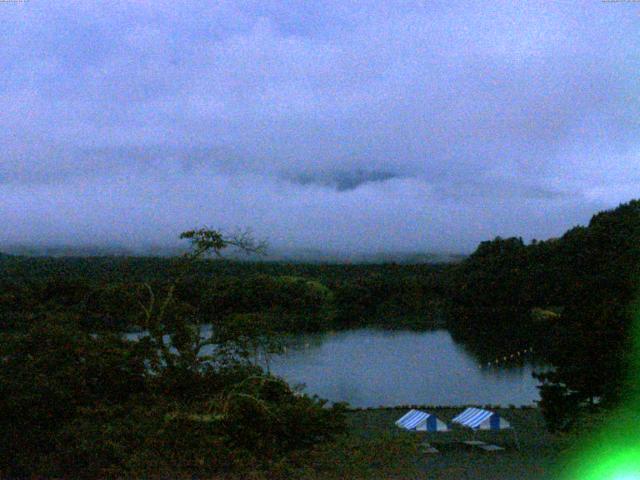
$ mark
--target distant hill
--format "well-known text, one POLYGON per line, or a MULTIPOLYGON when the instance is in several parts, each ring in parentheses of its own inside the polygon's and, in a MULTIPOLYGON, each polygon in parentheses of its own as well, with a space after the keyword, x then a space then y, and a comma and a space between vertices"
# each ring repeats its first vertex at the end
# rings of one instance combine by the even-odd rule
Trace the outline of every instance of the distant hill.
MULTIPOLYGON (((525 244, 521 238, 498 238, 482 242, 474 252, 454 269, 449 294, 455 304, 475 309, 486 308, 491 309, 516 307, 524 311, 537 307, 553 305, 587 305, 611 303, 625 304, 636 291, 640 277, 640 201, 635 200, 606 211, 595 214, 587 226, 575 226, 559 238, 525 244)), ((486 321, 488 315, 479 315, 477 321, 486 321)), ((474 322, 469 321, 470 329, 474 322)))
MULTIPOLYGON (((386 263, 411 264, 456 263, 467 257, 461 254, 434 252, 395 252, 357 253, 311 249, 288 249, 269 248, 266 256, 246 255, 239 252, 225 251, 225 258, 242 261, 253 261, 307 263, 364 264, 375 264, 386 263)), ((86 245, 82 246, 62 245, 34 245, 15 244, 0 246, 0 251, 6 252, 13 255, 31 257, 129 257, 133 256, 152 257, 172 257, 181 255, 187 251, 186 247, 159 246, 153 245, 134 248, 116 246, 86 245)))
POLYGON ((557 239, 525 244, 521 238, 499 238, 481 243, 470 258, 451 268, 448 288, 455 315, 450 315, 448 325, 452 334, 477 350, 481 350, 493 341, 509 346, 508 354, 519 348, 532 348, 556 369, 537 376, 544 382, 541 388, 541 406, 547 420, 554 428, 564 428, 572 422, 581 407, 587 409, 595 403, 612 405, 627 394, 627 370, 630 366, 633 337, 631 333, 636 309, 630 308, 638 295, 640 283, 640 200, 634 200, 612 209, 595 214, 587 226, 576 226, 557 239))
MULTIPOLYGON (((335 251, 327 251, 312 249, 297 249, 293 250, 271 249, 262 260, 269 261, 283 261, 297 263, 326 263, 349 264, 379 264, 383 263, 414 264, 452 263, 462 261, 466 256, 461 254, 424 252, 392 252, 358 253, 335 251)), ((230 254, 231 258, 242 258, 242 256, 230 254)))
POLYGON ((47 257, 79 257, 102 256, 130 256, 135 255, 134 250, 117 246, 102 246, 88 245, 82 246, 60 245, 38 245, 16 244, 11 244, 7 245, 0 245, 0 256, 4 253, 5 256, 47 257))

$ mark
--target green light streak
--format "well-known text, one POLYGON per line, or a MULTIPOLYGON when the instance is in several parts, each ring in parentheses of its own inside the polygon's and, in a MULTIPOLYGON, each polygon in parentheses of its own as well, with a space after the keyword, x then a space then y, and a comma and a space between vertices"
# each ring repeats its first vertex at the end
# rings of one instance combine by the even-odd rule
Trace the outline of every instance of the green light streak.
MULTIPOLYGON (((605 418, 595 416, 595 421, 602 424, 590 439, 578 438, 583 444, 564 466, 561 478, 565 480, 640 480, 640 303, 636 303, 634 307, 633 344, 630 361, 630 370, 625 393, 626 398, 622 406, 605 418)), ((585 417, 586 421, 590 421, 590 417, 585 417)), ((584 430, 588 429, 588 425, 584 425, 584 430)))
POLYGON ((614 452, 607 453, 603 447, 603 450, 595 450, 592 455, 584 456, 584 460, 590 459, 590 461, 585 461, 573 474, 570 478, 586 480, 640 480, 640 451, 636 448, 614 452))

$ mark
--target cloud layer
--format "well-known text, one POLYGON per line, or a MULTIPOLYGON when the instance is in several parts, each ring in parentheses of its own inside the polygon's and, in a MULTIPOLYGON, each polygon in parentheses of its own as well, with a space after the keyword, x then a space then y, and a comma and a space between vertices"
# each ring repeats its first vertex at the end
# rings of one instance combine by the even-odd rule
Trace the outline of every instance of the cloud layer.
POLYGON ((409 1, 387 2, 198 2, 137 0, 126 2, 36 2, 0 4, 0 109, 4 122, 0 134, 0 216, 5 226, 0 242, 77 242, 170 243, 181 230, 201 224, 228 228, 247 225, 279 247, 343 249, 365 251, 390 249, 468 251, 479 241, 499 234, 546 238, 587 220, 591 213, 637 196, 640 184, 640 46, 638 5, 617 3, 501 2, 477 3, 409 1))

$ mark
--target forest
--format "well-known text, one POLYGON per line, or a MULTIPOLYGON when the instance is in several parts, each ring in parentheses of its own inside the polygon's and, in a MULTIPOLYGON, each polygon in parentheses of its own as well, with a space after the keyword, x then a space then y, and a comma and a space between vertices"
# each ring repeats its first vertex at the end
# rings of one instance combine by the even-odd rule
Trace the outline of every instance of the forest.
MULTIPOLYGON (((288 331, 306 331, 377 324, 392 328, 415 322, 417 327, 424 327, 434 320, 443 296, 443 284, 438 275, 446 266, 442 265, 330 265, 236 262, 220 259, 209 259, 190 266, 189 273, 181 276, 175 288, 174 308, 184 309, 196 323, 214 323, 232 313, 269 315, 279 328, 288 331)), ((3 255, 0 259, 0 324, 3 329, 20 328, 30 315, 63 310, 78 317, 79 326, 92 331, 103 330, 121 331, 138 327, 142 313, 138 303, 147 283, 157 290, 166 289, 175 279, 180 259, 99 257, 93 258, 58 258, 18 257, 3 255)))
MULTIPOLYGON (((386 328, 445 328, 480 356, 488 358, 503 349, 531 346, 553 369, 539 374, 542 410, 550 430, 570 430, 581 412, 612 408, 636 390, 627 374, 631 365, 633 308, 640 264, 640 200, 595 214, 588 225, 573 228, 558 238, 526 243, 520 238, 497 238, 484 242, 464 261, 454 264, 414 265, 322 265, 230 261, 210 257, 237 243, 216 231, 196 230, 182 235, 194 246, 191 254, 178 258, 39 258, 5 255, 0 256, 0 327, 2 331, 0 382, 0 473, 15 476, 138 476, 233 473, 262 470, 290 472, 313 446, 331 441, 344 431, 344 404, 328 408, 321 399, 298 394, 282 381, 270 376, 249 360, 255 344, 277 351, 277 334, 370 326, 386 328), (143 342, 127 342, 119 333, 140 330, 150 332, 143 342), (217 328, 211 338, 200 339, 194 326, 209 322, 217 328), (198 354, 207 342, 221 346, 212 359, 198 354)), ((251 251, 252 243, 235 245, 251 251)))

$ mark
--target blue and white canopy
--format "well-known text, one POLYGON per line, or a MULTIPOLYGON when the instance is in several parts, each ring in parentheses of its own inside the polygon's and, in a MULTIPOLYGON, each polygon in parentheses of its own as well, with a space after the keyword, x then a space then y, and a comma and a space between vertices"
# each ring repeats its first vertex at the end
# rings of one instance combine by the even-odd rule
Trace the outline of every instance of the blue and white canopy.
POLYGON ((511 428, 511 425, 497 413, 482 409, 476 408, 468 408, 459 415, 452 419, 452 423, 456 423, 475 430, 498 430, 511 428))
POLYGON ((449 429, 445 423, 440 420, 434 415, 418 410, 414 410, 412 409, 398 420, 394 423, 399 427, 408 430, 435 432, 449 431, 449 429))

